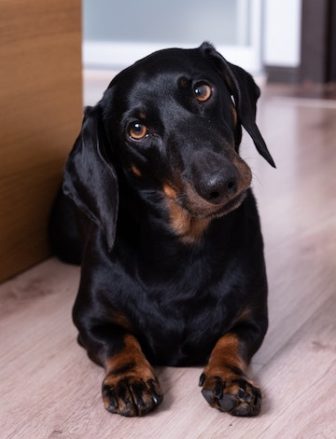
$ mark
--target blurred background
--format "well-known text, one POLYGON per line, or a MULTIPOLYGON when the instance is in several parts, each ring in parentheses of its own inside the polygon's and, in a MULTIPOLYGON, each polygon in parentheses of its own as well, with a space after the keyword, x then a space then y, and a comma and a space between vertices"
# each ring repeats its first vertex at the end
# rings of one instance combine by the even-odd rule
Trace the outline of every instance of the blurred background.
MULTIPOLYGON (((195 47, 205 40, 212 42, 227 59, 256 75, 259 81, 266 80, 270 83, 306 84, 310 81, 317 83, 326 83, 336 79, 335 58, 336 34, 335 2, 328 1, 300 0, 211 0, 205 3, 201 0, 172 0, 168 2, 151 0, 126 0, 122 2, 105 0, 83 0, 83 58, 84 68, 88 71, 108 69, 118 71, 138 59, 155 50, 170 46, 185 47, 195 47)), ((91 96, 85 95, 89 101, 91 96)))
POLYGON ((172 46, 195 47, 205 40, 212 42, 229 59, 254 73, 260 73, 266 63, 296 68, 300 61, 301 0, 266 1, 258 0, 211 0, 205 4, 203 0, 172 0, 168 2, 151 0, 114 2, 107 0, 100 0, 99 4, 93 0, 84 0, 83 6, 84 56, 83 60, 86 67, 94 66, 107 67, 123 67, 138 58, 145 55, 149 50, 172 46))

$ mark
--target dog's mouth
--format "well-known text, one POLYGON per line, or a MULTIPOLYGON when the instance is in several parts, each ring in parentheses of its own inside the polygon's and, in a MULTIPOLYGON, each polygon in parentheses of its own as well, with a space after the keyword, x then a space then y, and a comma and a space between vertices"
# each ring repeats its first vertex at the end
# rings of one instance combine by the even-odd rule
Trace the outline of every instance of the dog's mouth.
POLYGON ((224 203, 218 206, 210 206, 198 208, 194 205, 186 205, 185 207, 188 211, 192 217, 205 219, 209 219, 218 218, 223 216, 231 212, 236 209, 242 204, 246 197, 247 193, 245 190, 231 199, 224 203))
POLYGON ((204 199, 195 191, 191 185, 185 186, 183 191, 178 191, 166 183, 163 188, 166 198, 169 215, 170 224, 175 233, 182 238, 183 242, 193 242, 199 238, 212 220, 221 217, 238 208, 243 202, 247 194, 248 187, 241 188, 237 194, 220 204, 213 204, 204 199))
POLYGON ((247 194, 245 190, 243 193, 241 193, 226 203, 215 212, 213 214, 209 214, 216 217, 221 216, 230 212, 234 210, 240 206, 243 202, 245 199, 247 194))
POLYGON ((249 186, 241 187, 239 192, 234 196, 226 200, 220 204, 213 204, 204 199, 198 194, 190 183, 186 183, 182 191, 174 188, 169 184, 164 185, 163 191, 168 199, 187 213, 188 213, 191 218, 209 220, 221 217, 231 212, 236 209, 242 204, 246 197, 249 186))

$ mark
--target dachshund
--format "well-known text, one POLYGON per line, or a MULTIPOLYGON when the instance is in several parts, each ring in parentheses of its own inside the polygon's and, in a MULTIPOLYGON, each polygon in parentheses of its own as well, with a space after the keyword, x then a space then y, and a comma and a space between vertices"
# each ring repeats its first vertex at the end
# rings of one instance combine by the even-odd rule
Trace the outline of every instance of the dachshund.
POLYGON ((243 127, 252 139, 257 150, 271 166, 275 165, 256 123, 256 105, 260 92, 251 75, 241 68, 228 62, 210 43, 204 42, 200 47, 193 49, 172 48, 158 51, 138 61, 115 76, 97 104, 86 109, 80 132, 65 166, 63 182, 54 202, 49 225, 51 249, 62 261, 81 265, 80 286, 73 310, 73 321, 79 332, 78 341, 92 360, 105 368, 102 390, 103 404, 108 411, 126 416, 142 416, 158 406, 164 397, 153 366, 204 366, 199 382, 202 394, 211 407, 238 416, 256 416, 261 410, 261 391, 248 376, 248 366, 252 356, 260 347, 268 327, 267 306, 267 282, 261 228, 255 199, 251 189, 252 171, 239 154, 243 127))

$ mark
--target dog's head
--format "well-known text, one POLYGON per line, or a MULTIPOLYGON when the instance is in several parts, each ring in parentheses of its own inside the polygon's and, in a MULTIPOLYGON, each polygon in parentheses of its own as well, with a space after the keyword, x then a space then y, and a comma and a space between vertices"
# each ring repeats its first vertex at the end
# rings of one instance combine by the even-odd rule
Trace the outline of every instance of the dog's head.
POLYGON ((243 126, 251 137, 258 151, 271 165, 275 165, 256 124, 256 103, 260 93, 253 79, 246 71, 228 62, 209 43, 203 43, 198 49, 169 49, 156 52, 137 62, 117 75, 111 82, 102 99, 95 107, 86 109, 81 132, 70 155, 66 168, 63 189, 84 213, 104 230, 110 250, 114 241, 118 211, 118 181, 116 167, 122 170, 128 182, 146 202, 166 208, 171 227, 179 235, 199 235, 211 219, 228 213, 240 205, 251 182, 251 170, 238 154, 243 126))

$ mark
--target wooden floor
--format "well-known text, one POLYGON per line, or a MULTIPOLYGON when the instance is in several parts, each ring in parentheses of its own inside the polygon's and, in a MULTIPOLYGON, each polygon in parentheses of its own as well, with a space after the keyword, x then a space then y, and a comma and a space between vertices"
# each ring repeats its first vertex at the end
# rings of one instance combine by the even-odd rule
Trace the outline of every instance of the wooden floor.
POLYGON ((253 375, 260 384, 265 394, 262 414, 258 418, 238 419, 211 409, 201 395, 197 383, 200 372, 198 368, 163 368, 158 372, 165 394, 165 400, 157 412, 140 419, 123 418, 110 414, 103 409, 100 394, 103 371, 89 361, 75 341, 76 332, 71 322, 70 314, 79 278, 79 269, 51 259, 1 286, 0 332, 1 356, 0 379, 0 438, 37 439, 44 438, 105 439, 158 438, 162 439, 263 438, 336 439, 336 106, 336 102, 275 97, 269 91, 260 106, 259 119, 260 125, 278 166, 274 171, 257 155, 248 139, 244 141, 243 154, 252 166, 254 178, 254 188, 258 198, 265 239, 269 284, 270 329, 262 347, 255 357, 251 369, 253 375))

